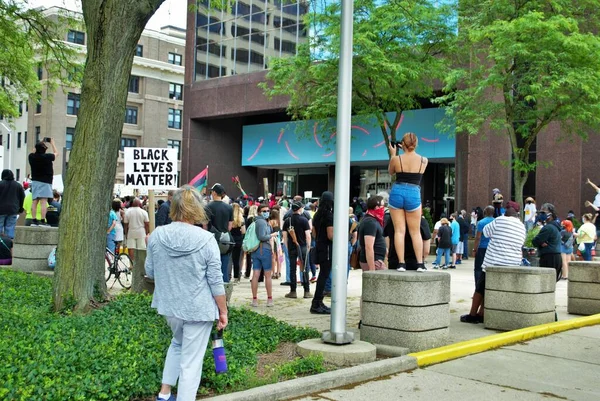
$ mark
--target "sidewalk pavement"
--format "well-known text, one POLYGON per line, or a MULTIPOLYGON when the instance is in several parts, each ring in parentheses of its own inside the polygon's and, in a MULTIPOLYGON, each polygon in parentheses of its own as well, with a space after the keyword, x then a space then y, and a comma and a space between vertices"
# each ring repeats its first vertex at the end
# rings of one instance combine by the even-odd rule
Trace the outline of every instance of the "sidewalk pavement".
MULTIPOLYGON (((283 297, 289 291, 289 287, 279 285, 284 279, 273 280, 273 291, 274 307, 266 308, 267 297, 264 283, 260 283, 258 291, 259 307, 255 308, 249 307, 252 299, 249 280, 242 278, 241 282, 235 285, 231 300, 231 305, 247 307, 257 312, 269 315, 294 325, 312 327, 320 331, 328 330, 330 325, 330 316, 310 314, 311 299, 302 299, 303 290, 300 284, 297 290, 299 299, 290 299, 283 297)), ((496 331, 484 329, 483 324, 460 323, 460 316, 469 312, 472 297, 475 286, 474 279, 474 258, 465 261, 454 270, 443 270, 451 274, 451 293, 450 310, 451 316, 449 344, 496 334, 496 331)), ((353 331, 358 335, 358 323, 360 319, 360 301, 362 285, 362 270, 352 270, 348 283, 347 310, 347 329, 353 331)), ((559 321, 578 317, 567 313, 567 281, 558 281, 556 289, 556 300, 557 310, 559 321)), ((430 255, 427 259, 429 269, 434 258, 430 255)), ((315 292, 316 284, 310 284, 311 292, 315 292)), ((330 305, 330 298, 325 298, 325 304, 330 305)))
POLYGON ((297 401, 341 400, 346 401, 377 399, 416 401, 426 400, 461 401, 479 401, 483 400, 504 401, 535 401, 558 399, 581 401, 597 401, 600 397, 600 346, 600 326, 591 326, 557 334, 435 365, 344 388, 331 389, 301 398, 296 398, 297 401))

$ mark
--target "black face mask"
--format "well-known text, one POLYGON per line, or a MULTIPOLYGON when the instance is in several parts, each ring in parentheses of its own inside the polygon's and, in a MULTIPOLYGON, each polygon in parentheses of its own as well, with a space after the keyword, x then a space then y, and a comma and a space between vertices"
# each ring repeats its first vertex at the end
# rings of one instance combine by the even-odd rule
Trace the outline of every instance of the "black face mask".
POLYGON ((541 212, 539 216, 539 220, 542 222, 546 222, 546 221, 548 217, 548 216, 546 212, 541 212))

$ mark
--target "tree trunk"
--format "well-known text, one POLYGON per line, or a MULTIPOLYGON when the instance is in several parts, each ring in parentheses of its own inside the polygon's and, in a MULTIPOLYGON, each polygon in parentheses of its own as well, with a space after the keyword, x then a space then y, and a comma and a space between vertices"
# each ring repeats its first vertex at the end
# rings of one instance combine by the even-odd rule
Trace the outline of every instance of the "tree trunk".
POLYGON ((521 220, 524 221, 524 215, 522 207, 524 202, 523 201, 523 192, 524 186, 527 182, 528 174, 523 174, 519 171, 515 171, 514 174, 515 196, 515 200, 521 207, 521 220))
POLYGON ((103 299, 107 293, 104 277, 104 267, 103 258, 106 241, 106 232, 114 181, 128 89, 128 83, 136 45, 147 22, 164 0, 82 0, 82 5, 87 34, 87 57, 82 85, 81 102, 76 128, 75 141, 70 157, 65 188, 63 210, 59 231, 60 235, 54 284, 53 307, 58 312, 73 302, 77 311, 86 311, 94 298, 103 299))

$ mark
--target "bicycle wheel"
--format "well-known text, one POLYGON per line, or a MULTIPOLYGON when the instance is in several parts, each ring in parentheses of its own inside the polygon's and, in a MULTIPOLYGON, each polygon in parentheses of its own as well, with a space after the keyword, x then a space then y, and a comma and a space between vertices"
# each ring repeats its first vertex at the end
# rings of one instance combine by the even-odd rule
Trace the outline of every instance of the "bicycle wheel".
POLYGON ((116 264, 118 273, 117 278, 122 287, 126 289, 130 289, 132 284, 132 272, 133 264, 128 254, 123 253, 118 256, 116 264))
POLYGON ((106 252, 104 261, 105 267, 105 275, 106 281, 107 283, 113 274, 112 264, 113 265, 111 258, 115 257, 114 256, 108 252, 106 252))

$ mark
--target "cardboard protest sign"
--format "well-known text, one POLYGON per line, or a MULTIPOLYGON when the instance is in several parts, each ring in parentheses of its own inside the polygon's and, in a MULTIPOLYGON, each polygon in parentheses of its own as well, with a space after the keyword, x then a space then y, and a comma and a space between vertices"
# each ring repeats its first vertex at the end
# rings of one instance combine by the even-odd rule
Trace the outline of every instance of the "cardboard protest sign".
POLYGON ((138 189, 173 189, 177 188, 178 164, 177 153, 177 149, 153 148, 144 148, 124 147, 124 154, 125 185, 131 186, 138 189))

